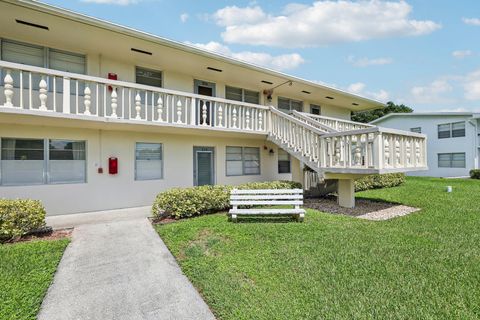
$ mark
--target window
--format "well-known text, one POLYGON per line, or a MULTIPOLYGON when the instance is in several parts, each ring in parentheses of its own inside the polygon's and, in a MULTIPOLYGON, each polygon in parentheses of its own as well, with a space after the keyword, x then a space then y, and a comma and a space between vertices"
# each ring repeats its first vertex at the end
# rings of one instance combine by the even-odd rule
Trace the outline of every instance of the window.
POLYGON ((321 106, 312 104, 310 104, 310 110, 311 114, 318 115, 322 114, 321 113, 321 106))
POLYGON ((465 137, 465 122, 455 122, 457 123, 452 123, 452 137, 465 137))
POLYGON ((136 147, 135 170, 135 180, 146 180, 163 179, 163 145, 158 143, 136 143, 136 147))
POLYGON ((278 173, 291 173, 291 167, 290 156, 286 151, 282 149, 278 149, 278 173))
POLYGON ((234 147, 226 146, 226 172, 227 176, 250 175, 255 175, 260 174, 260 149, 256 147, 234 147))
POLYGON ((58 183, 81 183, 86 181, 86 145, 85 141, 57 140, 49 140, 49 155, 48 159, 49 175, 49 183, 55 184, 58 183))
POLYGON ((413 127, 415 128, 410 128, 410 131, 413 132, 417 133, 421 133, 421 127, 413 127))
POLYGON ((1 179, 0 184, 5 185, 25 185, 46 184, 69 183, 82 183, 86 181, 86 141, 80 141, 62 140, 28 139, 2 138, 1 141, 0 173, 1 179))
POLYGON ((145 85, 158 87, 162 87, 162 73, 163 72, 154 70, 138 67, 136 67, 136 83, 145 85))
POLYGON ((301 112, 303 111, 303 102, 301 101, 290 99, 288 98, 278 97, 278 109, 285 112, 290 112, 288 111, 295 110, 301 112))
POLYGON ((260 104, 260 96, 259 92, 249 90, 245 89, 227 86, 226 87, 225 95, 226 99, 244 102, 256 104, 260 104))
POLYGON ((441 153, 439 154, 438 155, 438 167, 451 168, 466 168, 465 153, 441 153))
POLYGON ((464 121, 460 122, 459 122, 443 124, 438 125, 438 138, 440 139, 444 138, 457 137, 465 137, 465 122, 464 121))
POLYGON ((0 168, 1 172, 1 185, 28 185, 43 184, 44 182, 45 159, 44 146, 44 139, 23 139, 1 138, 1 164, 0 168))
POLYGON ((1 47, 1 59, 5 61, 30 65, 40 67, 45 67, 45 50, 43 47, 27 44, 6 40, 2 40, 1 47))

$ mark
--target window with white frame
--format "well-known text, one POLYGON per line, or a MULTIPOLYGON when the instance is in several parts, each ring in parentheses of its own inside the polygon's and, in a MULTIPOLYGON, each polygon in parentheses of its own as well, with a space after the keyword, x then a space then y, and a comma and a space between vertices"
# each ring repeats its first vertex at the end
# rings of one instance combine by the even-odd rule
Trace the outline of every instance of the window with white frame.
POLYGON ((466 160, 465 153, 439 153, 438 156, 438 167, 443 168, 465 168, 466 166, 466 160))
POLYGON ((149 143, 137 142, 135 150, 135 180, 148 180, 163 179, 163 145, 160 143, 149 143))
POLYGON ((2 138, 0 152, 0 185, 27 185, 48 184, 71 183, 82 183, 86 182, 86 142, 82 141, 45 139, 2 138))
POLYGON ((228 86, 226 86, 225 91, 225 98, 231 100, 239 101, 244 102, 256 104, 260 104, 260 96, 259 92, 245 89, 228 86))
POLYGON ((293 110, 295 110, 301 112, 303 111, 303 102, 301 101, 282 97, 278 97, 278 109, 285 112, 289 112, 293 110))
POLYGON ((279 174, 286 173, 291 173, 291 165, 290 154, 286 152, 286 151, 282 149, 278 149, 278 172, 279 174))
POLYGON ((461 122, 449 123, 443 124, 439 124, 438 127, 438 139, 449 138, 461 137, 465 137, 465 122, 463 121, 461 122))
POLYGON ((260 149, 257 147, 242 147, 226 146, 226 176, 252 175, 256 175, 260 174, 260 149))
POLYGON ((158 87, 162 87, 162 73, 161 71, 149 69, 137 66, 136 69, 136 83, 145 85, 158 87))
POLYGON ((409 131, 417 133, 421 133, 421 127, 414 127, 409 129, 411 130, 409 131))

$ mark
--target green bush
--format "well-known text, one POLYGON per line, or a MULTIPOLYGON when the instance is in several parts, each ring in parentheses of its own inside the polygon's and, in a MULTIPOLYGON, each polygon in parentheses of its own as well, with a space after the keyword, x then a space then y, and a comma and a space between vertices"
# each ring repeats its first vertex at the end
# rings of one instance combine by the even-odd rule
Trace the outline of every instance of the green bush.
MULTIPOLYGON (((156 218, 168 216, 177 219, 227 210, 229 207, 230 190, 235 187, 227 186, 217 185, 215 186, 204 186, 185 188, 174 188, 158 194, 152 207, 152 213, 156 218)), ((289 181, 274 181, 270 182, 253 182, 235 186, 239 189, 286 189, 301 188, 301 184, 289 181)))
POLYGON ((469 173, 471 178, 474 179, 480 179, 480 169, 471 169, 469 173))
POLYGON ((41 202, 37 200, 21 199, 0 199, 0 242, 6 241, 23 236, 29 232, 45 226, 45 220, 46 212, 41 202))
POLYGON ((405 182, 405 174, 401 173, 391 173, 387 174, 381 174, 369 175, 356 180, 355 181, 355 191, 362 191, 371 189, 375 189, 393 187, 401 185, 405 182))

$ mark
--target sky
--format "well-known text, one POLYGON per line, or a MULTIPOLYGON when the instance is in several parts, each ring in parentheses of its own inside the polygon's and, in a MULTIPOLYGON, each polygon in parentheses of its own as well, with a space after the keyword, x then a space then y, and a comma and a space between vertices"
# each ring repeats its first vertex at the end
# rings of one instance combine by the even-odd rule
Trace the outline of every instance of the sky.
POLYGON ((408 105, 416 111, 480 111, 480 0, 397 0, 286 1, 162 0, 48 0, 44 2, 181 42, 187 43, 309 80, 332 86, 384 102, 391 101, 408 105))

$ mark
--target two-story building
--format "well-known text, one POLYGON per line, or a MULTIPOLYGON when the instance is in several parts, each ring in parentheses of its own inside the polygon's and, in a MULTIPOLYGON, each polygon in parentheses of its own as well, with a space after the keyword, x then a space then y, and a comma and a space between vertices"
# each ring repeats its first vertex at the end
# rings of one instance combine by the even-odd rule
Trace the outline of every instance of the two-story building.
POLYGON ((464 177, 469 176, 469 170, 480 168, 480 146, 479 142, 480 126, 480 114, 469 112, 431 112, 419 113, 392 113, 371 122, 371 124, 379 125, 385 127, 425 134, 428 138, 428 170, 409 173, 415 175, 441 177, 464 177))
POLYGON ((35 1, 25 0, 7 0, 0 3, 0 197, 41 199, 50 214, 57 214, 149 205, 157 193, 168 188, 210 184, 238 184, 253 181, 284 179, 304 182, 304 167, 310 167, 320 179, 339 179, 339 199, 341 206, 354 206, 353 179, 365 174, 426 169, 425 137, 421 134, 381 128, 349 121, 351 112, 382 107, 380 102, 203 50, 184 44, 35 1))

